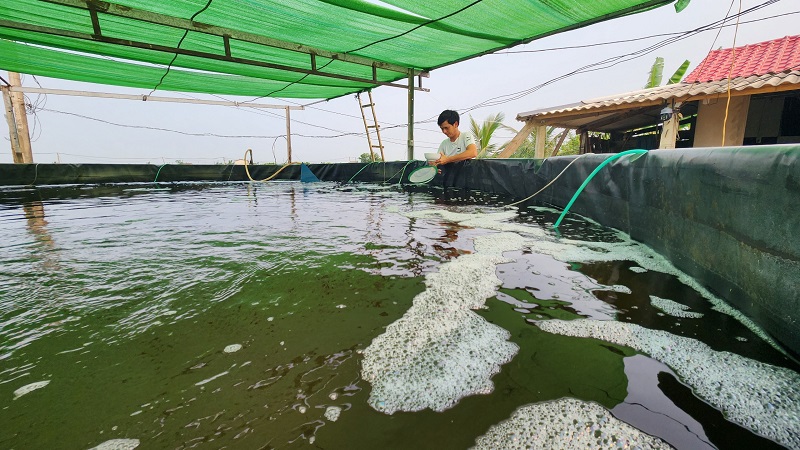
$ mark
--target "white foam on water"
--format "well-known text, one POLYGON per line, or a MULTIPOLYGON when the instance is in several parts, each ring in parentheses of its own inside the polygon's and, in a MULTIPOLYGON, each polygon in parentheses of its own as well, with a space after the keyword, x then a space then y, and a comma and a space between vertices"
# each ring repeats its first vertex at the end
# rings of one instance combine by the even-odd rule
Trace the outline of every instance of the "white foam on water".
POLYGON ((95 447, 88 450, 131 450, 137 448, 141 442, 137 439, 113 439, 104 442, 95 447))
POLYGON ((196 386, 201 386, 214 380, 228 374, 228 370, 223 372, 206 379, 199 382, 195 383, 196 386))
POLYGON ((595 403, 568 398, 520 407, 509 419, 491 427, 487 433, 476 440, 475 449, 484 449, 491 450, 500 448, 512 450, 521 449, 573 449, 580 448, 605 449, 624 448, 671 449, 672 447, 660 439, 649 435, 617 419, 605 408, 595 403))
MULTIPOLYGON (((403 213, 406 217, 423 218, 440 217, 445 220, 456 222, 464 226, 470 226, 500 231, 514 232, 534 239, 527 239, 519 248, 527 247, 538 253, 549 255, 562 262, 591 262, 630 261, 636 262, 643 271, 656 271, 672 275, 712 303, 713 309, 734 318, 775 348, 785 354, 785 350, 753 321, 702 286, 699 282, 678 269, 664 257, 645 245, 635 242, 624 232, 615 229, 615 237, 619 242, 594 242, 562 238, 557 238, 547 233, 543 229, 520 224, 510 224, 500 222, 516 217, 516 211, 512 210, 498 213, 476 214, 459 213, 440 210, 420 210, 403 213)), ((587 218, 581 218, 586 222, 598 224, 587 218)))
POLYGON ((608 287, 608 290, 621 293, 630 294, 632 293, 631 289, 626 286, 622 285, 613 285, 608 287))
POLYGON ((688 306, 682 304, 669 299, 665 299, 652 295, 650 295, 651 304, 658 309, 671 316, 685 318, 699 318, 703 317, 703 313, 690 312, 688 306))
MULTIPOLYGON (((641 269, 671 274, 711 302, 715 310, 733 317, 781 352, 781 347, 752 321, 717 297, 649 247, 635 242, 622 232, 617 232, 618 242, 592 242, 554 237, 537 228, 499 222, 515 216, 515 212, 478 215, 427 210, 404 213, 409 217, 425 218, 440 217, 460 224, 505 232, 475 239, 476 254, 462 256, 441 266, 440 273, 426 276, 427 290, 417 296, 411 309, 372 343, 365 353, 362 377, 374 384, 369 403, 375 408, 390 414, 397 410, 414 411, 428 407, 440 411, 453 405, 463 396, 492 390, 490 376, 517 353, 516 345, 506 342, 509 333, 485 322, 466 308, 479 308, 500 282, 494 274, 495 265, 506 261, 501 252, 529 247, 534 252, 549 255, 563 262, 634 261, 641 269), (470 275, 453 276, 461 271, 470 275)), ((635 348, 672 367, 697 394, 725 413, 727 418, 792 448, 800 448, 800 404, 800 375, 790 370, 761 363, 727 352, 715 352, 702 342, 661 331, 652 331, 636 325, 611 321, 576 320, 568 322, 550 320, 535 322, 546 331, 574 336, 599 338, 635 348)), ((559 444, 550 442, 544 448, 557 448, 559 444)), ((559 425, 554 432, 563 438, 559 425)))
POLYGON ((731 353, 715 351, 699 340, 674 335, 664 331, 648 329, 634 324, 610 321, 582 320, 569 321, 553 320, 535 322, 543 331, 564 335, 595 338, 634 348, 671 367, 692 390, 707 402, 723 412, 728 420, 737 423, 790 448, 800 448, 800 374, 792 370, 763 363, 731 353))
POLYGON ((46 381, 42 381, 31 383, 27 385, 21 387, 14 391, 14 400, 33 391, 37 390, 46 386, 51 382, 47 379, 46 381))
POLYGON ((661 272, 675 276, 679 281, 696 291, 713 305, 713 309, 734 318, 776 349, 785 354, 785 350, 750 319, 702 286, 699 282, 678 269, 661 255, 645 245, 632 241, 629 236, 617 229, 616 236, 621 242, 590 242, 570 239, 550 240, 538 240, 527 243, 532 251, 549 255, 563 262, 571 262, 575 261, 584 262, 633 261, 646 270, 661 272))
POLYGON ((328 406, 324 414, 324 417, 329 420, 329 421, 334 422, 338 419, 340 415, 342 410, 341 407, 335 406, 328 406))
POLYGON ((439 412, 453 406, 462 398, 470 395, 490 393, 494 388, 491 377, 518 352, 518 345, 508 342, 509 332, 487 321, 470 310, 484 307, 485 300, 495 295, 497 286, 501 284, 495 273, 496 264, 510 261, 501 256, 503 252, 519 248, 524 239, 514 233, 496 233, 475 238, 476 253, 464 255, 439 266, 439 271, 426 275, 426 290, 416 296, 411 307, 402 318, 392 324, 365 349, 361 373, 363 378, 372 384, 369 402, 376 410, 390 414, 399 411, 416 411, 428 408, 439 412))
POLYGON ((241 344, 232 344, 227 346, 222 350, 226 353, 233 353, 238 351, 241 350, 242 346, 241 344))
POLYGON ((647 272, 647 269, 641 267, 635 266, 633 266, 628 269, 632 271, 633 272, 638 273, 642 273, 647 272))

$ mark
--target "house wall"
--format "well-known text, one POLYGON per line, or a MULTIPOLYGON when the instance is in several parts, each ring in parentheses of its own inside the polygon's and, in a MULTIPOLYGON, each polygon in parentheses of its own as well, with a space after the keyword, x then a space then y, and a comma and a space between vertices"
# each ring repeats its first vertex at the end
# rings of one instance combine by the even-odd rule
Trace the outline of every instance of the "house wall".
MULTIPOLYGON (((703 100, 698 107, 697 128, 695 134, 694 147, 717 147, 721 145, 723 127, 727 103, 727 97, 720 94, 719 98, 703 100)), ((731 98, 727 121, 724 146, 738 146, 743 144, 750 101, 750 96, 737 96, 731 98)))

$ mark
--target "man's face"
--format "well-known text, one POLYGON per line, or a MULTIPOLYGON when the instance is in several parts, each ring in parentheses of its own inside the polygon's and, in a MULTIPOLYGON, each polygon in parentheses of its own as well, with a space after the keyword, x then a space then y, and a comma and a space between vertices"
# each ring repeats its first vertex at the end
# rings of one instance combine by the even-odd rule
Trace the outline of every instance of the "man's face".
POLYGON ((457 137, 458 129, 458 122, 455 122, 455 124, 450 124, 449 121, 444 121, 440 126, 440 128, 445 135, 452 140, 457 137))

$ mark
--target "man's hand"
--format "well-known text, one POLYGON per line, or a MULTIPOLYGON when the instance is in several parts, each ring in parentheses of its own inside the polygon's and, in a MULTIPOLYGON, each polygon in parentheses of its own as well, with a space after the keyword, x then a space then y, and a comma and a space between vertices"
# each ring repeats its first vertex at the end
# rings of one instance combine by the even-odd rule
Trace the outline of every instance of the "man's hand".
POLYGON ((433 161, 428 161, 429 165, 437 166, 442 164, 446 164, 448 162, 447 157, 447 156, 441 153, 439 153, 439 157, 437 160, 433 161))

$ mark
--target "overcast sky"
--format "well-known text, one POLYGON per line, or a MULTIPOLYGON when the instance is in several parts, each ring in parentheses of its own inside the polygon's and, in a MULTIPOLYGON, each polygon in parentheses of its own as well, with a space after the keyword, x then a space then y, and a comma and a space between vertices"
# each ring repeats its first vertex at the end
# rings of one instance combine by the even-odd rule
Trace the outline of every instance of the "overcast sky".
MULTIPOLYGON (((514 119, 521 112, 641 89, 646 82, 648 71, 657 55, 665 58, 664 81, 688 58, 693 70, 712 48, 730 48, 734 42, 735 19, 717 35, 717 30, 707 31, 662 46, 684 32, 708 25, 738 11, 740 0, 693 0, 683 12, 677 14, 671 5, 561 34, 433 71, 422 83, 431 92, 415 92, 415 119, 429 122, 415 125, 415 159, 423 159, 422 152, 435 151, 443 137, 434 120, 443 109, 454 109, 462 113, 462 130, 468 129, 470 115, 481 122, 490 114, 504 112, 506 125, 519 129, 522 124, 514 119), (542 84, 588 65, 642 50, 652 46, 661 47, 639 56, 634 55, 597 67, 601 69, 570 76, 537 89, 542 84), (639 40, 602 45, 597 44, 633 39, 639 40), (578 49, 549 49, 583 45, 578 49), (473 108, 491 100, 490 105, 473 108)), ((241 158, 248 148, 253 149, 255 162, 286 162, 286 140, 270 137, 285 134, 285 118, 282 111, 242 109, 233 107, 177 104, 29 94, 30 101, 38 105, 36 114, 27 116, 32 130, 34 162, 42 163, 172 163, 180 161, 198 164, 214 164, 241 158), (191 136, 204 133, 252 138, 191 136)), ((369 151, 356 98, 351 95, 292 112, 292 145, 294 161, 319 162, 348 162, 369 151), (345 133, 361 133, 357 136, 333 137, 345 133)), ((800 33, 800 0, 784 0, 742 16, 735 42, 739 46, 800 33)), ((373 92, 387 160, 406 160, 407 91, 403 89, 382 86, 373 92)), ((24 86, 52 88, 138 94, 148 94, 143 90, 80 83, 27 75, 23 79, 24 86)), ((0 126, 0 163, 12 163, 7 126, 0 126)), ((156 96, 221 99, 217 97, 157 91, 156 96)), ((314 100, 299 100, 261 99, 260 103, 307 104, 314 100)), ((511 131, 500 131, 493 142, 500 144, 514 136, 511 131)), ((761 4, 767 0, 741 0, 742 11, 761 4)), ((226 97, 231 100, 243 101, 251 98, 226 97)))

